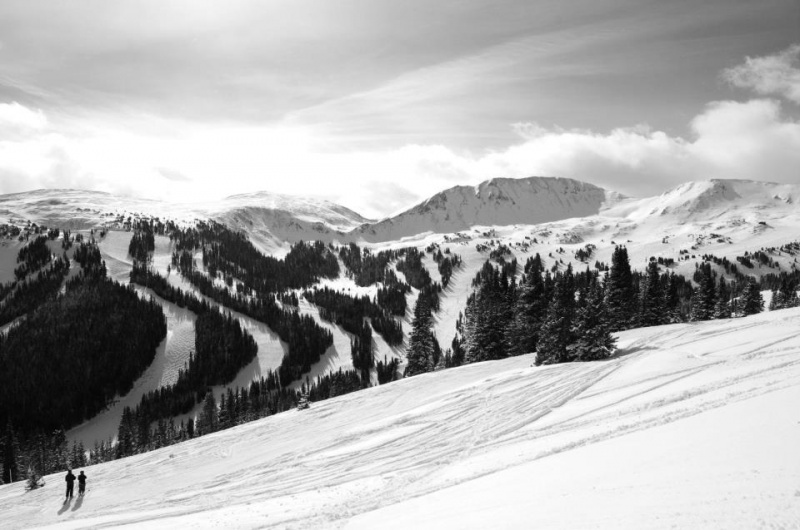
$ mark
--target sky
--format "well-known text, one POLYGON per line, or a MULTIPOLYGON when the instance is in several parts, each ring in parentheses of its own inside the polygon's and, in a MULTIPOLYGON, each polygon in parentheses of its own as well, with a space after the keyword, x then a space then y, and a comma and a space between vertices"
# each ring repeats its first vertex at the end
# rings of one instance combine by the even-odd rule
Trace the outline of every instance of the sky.
POLYGON ((5 0, 0 4, 0 194, 43 188, 78 188, 175 201, 209 200, 259 190, 329 199, 375 219, 402 210, 438 191, 456 185, 473 185, 493 177, 562 176, 586 181, 632 196, 653 196, 690 179, 733 178, 800 183, 800 2, 796 0, 462 0, 456 1, 252 0, 71 1, 5 0))

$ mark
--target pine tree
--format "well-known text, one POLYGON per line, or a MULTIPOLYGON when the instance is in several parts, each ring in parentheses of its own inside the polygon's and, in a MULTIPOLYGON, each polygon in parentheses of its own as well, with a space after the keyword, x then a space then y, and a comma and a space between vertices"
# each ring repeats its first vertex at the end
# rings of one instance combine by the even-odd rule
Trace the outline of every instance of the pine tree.
POLYGON ((725 281, 724 277, 721 276, 718 286, 716 300, 716 306, 715 306, 713 318, 718 319, 725 319, 731 317, 730 298, 730 290, 725 281))
POLYGON ((536 351, 540 328, 546 316, 549 301, 545 289, 545 284, 542 278, 542 273, 537 267, 528 272, 519 288, 519 292, 512 313, 512 319, 507 329, 505 339, 509 355, 520 355, 536 351))
POLYGON ((616 338, 612 336, 608 322, 608 318, 602 290, 597 284, 589 288, 585 307, 578 310, 572 333, 575 338, 575 342, 567 347, 568 354, 571 360, 578 361, 589 361, 605 359, 612 355, 616 342, 616 338))
POLYGON ((693 321, 703 321, 713 319, 716 302, 716 288, 714 274, 709 263, 704 263, 699 265, 695 275, 698 284, 697 288, 693 291, 691 316, 693 321))
POLYGON ((433 371, 434 366, 435 338, 431 330, 432 318, 430 308, 427 302, 427 298, 420 296, 417 301, 414 311, 414 319, 412 323, 412 331, 407 352, 407 364, 405 372, 405 376, 411 376, 427 372, 433 371))
POLYGON ((567 348, 573 341, 572 328, 575 301, 574 296, 574 282, 570 265, 566 272, 556 278, 553 297, 548 307, 547 315, 540 331, 537 346, 537 355, 535 361, 536 365, 561 363, 569 361, 569 354, 567 348))
POLYGON ((643 327, 661 325, 667 323, 667 316, 664 306, 665 299, 662 287, 657 261, 650 261, 648 265, 645 280, 644 287, 641 292, 640 300, 639 319, 639 325, 643 327))
POLYGON ((743 295, 742 315, 745 316, 756 314, 762 312, 764 308, 764 302, 758 283, 751 277, 743 295))
POLYGON ((208 392, 204 400, 201 412, 197 421, 198 425, 196 426, 198 435, 204 435, 215 432, 218 428, 218 412, 215 398, 214 397, 213 392, 208 392))
POLYGON ((607 310, 612 331, 620 331, 630 328, 636 307, 632 273, 628 258, 627 249, 623 246, 616 246, 612 258, 612 263, 608 280, 605 285, 606 289, 605 297, 607 310))
POLYGON ((677 323, 683 320, 681 313, 681 298, 679 292, 679 286, 681 282, 678 276, 671 272, 667 280, 667 285, 665 295, 665 311, 668 323, 677 323))
POLYGON ((135 436, 135 422, 130 408, 126 406, 123 410, 122 417, 118 429, 116 453, 116 457, 120 458, 134 454, 136 445, 135 436))

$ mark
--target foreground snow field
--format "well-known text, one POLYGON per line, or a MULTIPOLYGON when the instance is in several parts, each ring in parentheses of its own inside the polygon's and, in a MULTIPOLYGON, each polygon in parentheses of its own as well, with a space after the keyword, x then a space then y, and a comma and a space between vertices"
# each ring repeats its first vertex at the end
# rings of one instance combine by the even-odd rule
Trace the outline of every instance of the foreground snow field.
POLYGON ((800 334, 800 308, 746 318, 633 330, 620 334, 620 355, 606 362, 533 367, 531 355, 428 374, 315 404, 307 411, 293 411, 150 453, 85 469, 90 481, 87 497, 63 506, 63 476, 47 476, 45 488, 27 493, 21 483, 0 487, 0 519, 4 528, 48 527, 73 528, 131 525, 153 528, 224 527, 335 528, 793 528, 800 526, 800 334))

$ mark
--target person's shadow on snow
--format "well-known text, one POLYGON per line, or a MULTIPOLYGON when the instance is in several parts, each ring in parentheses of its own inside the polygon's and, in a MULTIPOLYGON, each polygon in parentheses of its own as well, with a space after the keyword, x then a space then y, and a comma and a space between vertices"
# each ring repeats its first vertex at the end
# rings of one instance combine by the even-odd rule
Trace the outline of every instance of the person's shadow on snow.
POLYGON ((82 496, 78 496, 75 504, 73 508, 72 507, 72 511, 74 511, 78 510, 81 506, 83 502, 83 498, 82 496))
POLYGON ((66 512, 69 508, 71 503, 71 499, 66 499, 61 509, 59 510, 58 515, 61 515, 66 512))

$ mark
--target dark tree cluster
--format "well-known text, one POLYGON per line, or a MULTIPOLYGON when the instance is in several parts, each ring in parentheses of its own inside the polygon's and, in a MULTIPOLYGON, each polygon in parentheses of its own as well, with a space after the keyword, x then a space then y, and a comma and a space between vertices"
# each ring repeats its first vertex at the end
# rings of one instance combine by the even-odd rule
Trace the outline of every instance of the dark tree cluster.
MULTIPOLYGON (((683 320, 687 316, 692 294, 690 282, 670 272, 661 273, 655 260, 650 262, 644 274, 631 272, 626 248, 621 246, 615 249, 610 269, 602 280, 598 272, 590 269, 574 274, 571 265, 552 274, 538 254, 526 261, 520 281, 516 282, 516 262, 487 262, 472 282, 476 289, 468 300, 464 315, 457 325, 458 334, 451 347, 444 355, 446 366, 496 359, 536 351, 538 364, 606 359, 615 348, 611 331, 683 320)), ((421 371, 430 371, 429 362, 421 371)))
POLYGON ((402 343, 402 326, 395 318, 388 314, 367 296, 354 297, 326 287, 321 289, 317 288, 305 291, 303 297, 320 308, 320 315, 323 319, 334 323, 340 326, 346 331, 354 335, 362 335, 365 319, 370 317, 374 329, 381 334, 389 345, 397 345, 402 343))
POLYGON ((406 296, 411 290, 409 285, 399 280, 393 270, 390 269, 385 272, 384 281, 384 285, 378 289, 376 299, 377 305, 381 307, 387 314, 404 317, 407 309, 407 303, 406 296))
POLYGON ((397 262, 396 267, 399 272, 403 273, 408 284, 420 291, 419 298, 424 298, 427 310, 434 312, 438 312, 440 305, 439 299, 442 289, 441 285, 437 282, 433 282, 428 271, 421 261, 424 259, 424 253, 413 247, 399 250, 403 258, 397 262))
POLYGON ((594 244, 586 244, 583 248, 579 249, 575 253, 575 259, 582 262, 587 263, 594 254, 596 247, 594 244))
POLYGON ((128 254, 137 262, 146 263, 150 261, 152 252, 155 250, 155 239, 150 225, 146 223, 140 223, 139 228, 136 229, 129 243, 128 254))
POLYGON ((367 286, 386 281, 384 280, 388 264, 397 257, 397 251, 388 250, 379 252, 375 254, 368 249, 362 249, 354 243, 352 243, 339 249, 339 256, 348 272, 358 286, 367 286))
POLYGON ((694 321, 698 321, 751 315, 762 311, 764 303, 761 295, 759 283, 753 278, 742 275, 737 277, 737 281, 728 283, 722 275, 718 279, 709 262, 697 264, 693 278, 697 286, 693 291, 690 318, 694 321))
POLYGON ((461 257, 455 254, 445 255, 438 249, 434 255, 434 259, 438 266, 439 272, 442 278, 442 287, 446 289, 449 284, 450 280, 454 271, 460 267, 462 262, 461 257))
POLYGON ((208 386, 227 383, 233 380, 238 372, 255 358, 258 349, 253 337, 242 328, 240 322, 229 314, 224 315, 218 310, 210 308, 197 314, 195 325, 195 353, 190 361, 187 376, 191 379, 194 386, 208 386))
POLYGON ((800 307, 800 299, 797 293, 798 282, 793 276, 783 274, 780 279, 780 285, 773 285, 772 290, 772 296, 769 308, 770 311, 788 308, 800 307))
POLYGON ((395 358, 389 360, 384 356, 383 361, 378 361, 376 365, 376 370, 378 382, 381 385, 400 379, 399 364, 399 359, 395 358))
POLYGON ((370 369, 374 367, 374 350, 372 342, 372 330, 368 324, 364 322, 359 333, 354 336, 351 340, 351 355, 353 366, 362 373, 362 379, 369 381, 370 369))
POLYGON ((154 302, 141 300, 132 289, 104 279, 97 281, 70 282, 64 295, 46 302, 31 312, 0 340, 0 425, 9 420, 22 432, 70 427, 92 417, 106 406, 116 395, 128 393, 134 382, 152 362, 156 348, 166 335, 166 322, 160 306, 154 302))
POLYGON ((0 484, 16 482, 26 480, 31 484, 41 485, 40 478, 44 475, 64 470, 69 467, 83 467, 89 463, 86 457, 86 451, 82 443, 75 443, 70 447, 63 429, 57 429, 47 433, 41 431, 27 434, 16 431, 9 421, 0 437, 0 457, 2 461, 0 479, 0 484))
POLYGON ((309 243, 297 242, 283 260, 262 254, 250 241, 244 233, 232 231, 220 223, 210 221, 198 222, 196 228, 176 230, 170 236, 177 244, 177 251, 173 257, 173 265, 177 266, 182 273, 189 273, 193 268, 191 258, 187 259, 185 255, 202 248, 203 263, 212 278, 220 274, 227 279, 236 279, 253 292, 264 294, 281 292, 293 289, 307 288, 322 278, 336 278, 339 274, 339 266, 335 255, 321 242, 309 243))
POLYGON ((81 274, 92 279, 98 279, 106 276, 106 265, 104 260, 102 259, 100 250, 96 244, 92 243, 81 243, 76 249, 73 255, 73 259, 80 265, 82 270, 81 274))
POLYGON ((45 265, 50 262, 53 256, 49 246, 48 245, 48 236, 38 236, 20 249, 16 260, 19 265, 15 268, 14 272, 16 280, 22 280, 29 274, 38 270, 45 265))
POLYGON ((466 358, 467 363, 504 358, 506 354, 505 332, 508 323, 512 322, 517 288, 515 272, 516 268, 516 261, 512 261, 513 269, 503 266, 497 267, 488 260, 476 276, 479 282, 476 291, 469 297, 465 311, 466 322, 464 331, 466 358))
POLYGON ((54 259, 50 267, 41 270, 35 275, 15 284, 8 292, 0 306, 0 325, 4 325, 32 311, 47 301, 56 297, 69 270, 69 259, 64 257, 54 259))

